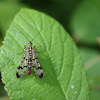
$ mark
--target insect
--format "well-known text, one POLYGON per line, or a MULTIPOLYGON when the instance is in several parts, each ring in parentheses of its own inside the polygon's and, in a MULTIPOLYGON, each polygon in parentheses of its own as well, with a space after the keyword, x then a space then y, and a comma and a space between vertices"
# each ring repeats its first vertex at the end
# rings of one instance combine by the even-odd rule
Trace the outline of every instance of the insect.
POLYGON ((47 25, 46 24, 44 28, 42 28, 42 29, 33 39, 32 41, 29 41, 27 37, 21 32, 23 31, 21 31, 16 27, 13 25, 13 26, 23 34, 29 42, 29 44, 28 48, 27 48, 25 53, 20 63, 16 73, 17 78, 20 78, 26 71, 27 66, 28 68, 28 75, 32 74, 31 73, 31 67, 33 67, 34 73, 40 78, 44 77, 43 76, 43 72, 42 68, 38 59, 34 48, 35 46, 32 47, 32 42, 38 35, 47 25))

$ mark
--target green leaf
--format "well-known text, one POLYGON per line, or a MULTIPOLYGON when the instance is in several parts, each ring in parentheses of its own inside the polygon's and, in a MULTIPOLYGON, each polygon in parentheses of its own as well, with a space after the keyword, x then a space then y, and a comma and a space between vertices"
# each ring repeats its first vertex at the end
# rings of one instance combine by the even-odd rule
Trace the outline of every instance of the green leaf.
POLYGON ((100 48, 100 35, 97 39, 99 46, 100 48))
POLYGON ((3 38, 4 37, 6 32, 10 25, 14 17, 19 10, 23 7, 26 7, 23 5, 18 3, 5 1, 0 1, 0 27, 2 34, 3 38))
POLYGON ((94 89, 90 90, 90 100, 99 100, 100 98, 100 91, 95 91, 97 90, 94 89))
POLYGON ((100 85, 100 51, 95 50, 87 48, 80 48, 79 51, 80 49, 80 53, 85 65, 86 70, 87 68, 87 73, 90 89, 90 100, 99 100, 94 97, 100 98, 100 94, 99 96, 100 92, 100 89, 99 91, 100 87, 99 89, 100 85))
POLYGON ((72 16, 71 21, 71 25, 72 31, 79 41, 79 42, 83 42, 87 44, 96 45, 97 45, 97 39, 100 35, 100 19, 99 21, 100 17, 100 1, 98 0, 86 0, 81 3, 80 4, 77 8, 72 16))
POLYGON ((75 45, 72 40, 68 34, 64 29, 57 21, 43 13, 34 10, 26 9, 22 9, 16 16, 9 29, 7 33, 7 35, 4 40, 4 45, 1 50, 0 57, 1 61, 0 62, 1 71, 2 75, 2 81, 6 84, 5 88, 8 93, 8 94, 12 100, 17 100, 21 99, 26 100, 78 100, 88 100, 88 95, 89 91, 88 88, 88 84, 86 75, 83 64, 80 58, 80 56, 75 45), (31 41, 36 35, 46 24, 48 24, 46 28, 41 32, 33 42, 33 45, 36 45, 37 51, 40 53, 37 53, 38 58, 43 69, 44 75, 42 79, 39 78, 34 74, 33 69, 30 76, 29 77, 26 72, 20 79, 16 78, 16 72, 19 64, 24 54, 25 53, 23 53, 19 55, 16 54, 22 52, 24 45, 28 46, 28 42, 26 38, 24 37, 26 36, 31 41), (23 32, 23 34, 22 34, 15 28, 12 25, 16 26, 19 29, 23 32))
POLYGON ((0 97, 4 96, 6 93, 3 87, 4 87, 4 85, 1 80, 1 73, 0 76, 0 97))
POLYGON ((91 48, 87 47, 89 48, 83 47, 78 47, 80 52, 81 57, 84 63, 85 64, 89 62, 89 60, 90 60, 97 57, 99 55, 100 51, 99 51, 94 48, 95 49, 91 48))
POLYGON ((8 96, 3 96, 5 97, 1 97, 0 100, 10 100, 8 96))
POLYGON ((0 47, 2 44, 3 38, 0 38, 0 47))
POLYGON ((98 50, 94 50, 89 48, 79 48, 80 52, 80 54, 85 65, 85 67, 87 70, 88 79, 90 79, 91 81, 91 79, 94 80, 96 79, 96 77, 100 76, 99 69, 100 71, 100 66, 99 68, 100 64, 100 54, 99 56, 100 52, 98 50), (92 79, 92 78, 93 78, 94 79, 92 79))

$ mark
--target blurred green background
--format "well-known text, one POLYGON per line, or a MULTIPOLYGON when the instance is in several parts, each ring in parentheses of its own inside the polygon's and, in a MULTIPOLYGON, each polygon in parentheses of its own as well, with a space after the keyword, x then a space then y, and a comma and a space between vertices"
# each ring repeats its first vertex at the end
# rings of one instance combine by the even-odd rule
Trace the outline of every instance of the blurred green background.
MULTIPOLYGON (((58 20, 63 26, 72 38, 77 46, 79 50, 81 57, 84 63, 88 78, 90 91, 90 100, 100 100, 100 0, 0 0, 0 46, 4 45, 2 43, 6 34, 6 32, 10 25, 14 17, 18 11, 22 8, 30 8, 35 9, 39 11, 41 11, 45 13, 58 20)), ((9 100, 9 98, 4 88, 5 85, 0 81, 0 100, 9 100)), ((1 73, 0 75, 0 79, 1 79, 1 73)))

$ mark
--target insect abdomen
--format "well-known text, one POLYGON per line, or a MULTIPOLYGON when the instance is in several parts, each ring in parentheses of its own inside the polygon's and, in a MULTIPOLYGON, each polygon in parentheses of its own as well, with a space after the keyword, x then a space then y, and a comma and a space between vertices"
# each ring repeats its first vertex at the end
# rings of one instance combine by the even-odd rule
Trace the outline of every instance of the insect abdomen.
POLYGON ((29 46, 28 49, 28 75, 32 74, 31 73, 32 60, 32 46, 29 46))

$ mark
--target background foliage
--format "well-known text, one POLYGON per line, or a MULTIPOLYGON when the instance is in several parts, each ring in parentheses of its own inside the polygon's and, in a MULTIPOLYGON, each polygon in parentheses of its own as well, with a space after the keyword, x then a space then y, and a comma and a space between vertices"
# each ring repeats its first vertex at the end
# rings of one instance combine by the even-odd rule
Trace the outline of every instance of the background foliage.
MULTIPOLYGON (((100 67, 100 49, 99 51, 100 43, 100 29, 99 31, 100 23, 100 1, 98 0, 47 0, 49 1, 45 0, 22 0, 0 0, 0 45, 2 45, 3 37, 4 37, 6 32, 14 17, 19 10, 24 7, 36 9, 40 11, 44 12, 58 20, 65 28, 72 37, 77 45, 77 48, 78 46, 82 58, 85 65, 85 67, 87 71, 88 78, 90 90, 90 100, 99 100, 100 96, 100 71, 99 73, 100 67)), ((2 100, 3 100, 3 96, 7 96, 6 95, 6 93, 4 89, 3 88, 4 86, 2 82, 0 84, 0 96, 2 100)), ((6 100, 9 98, 7 97, 4 97, 4 99, 6 98, 6 100)))

